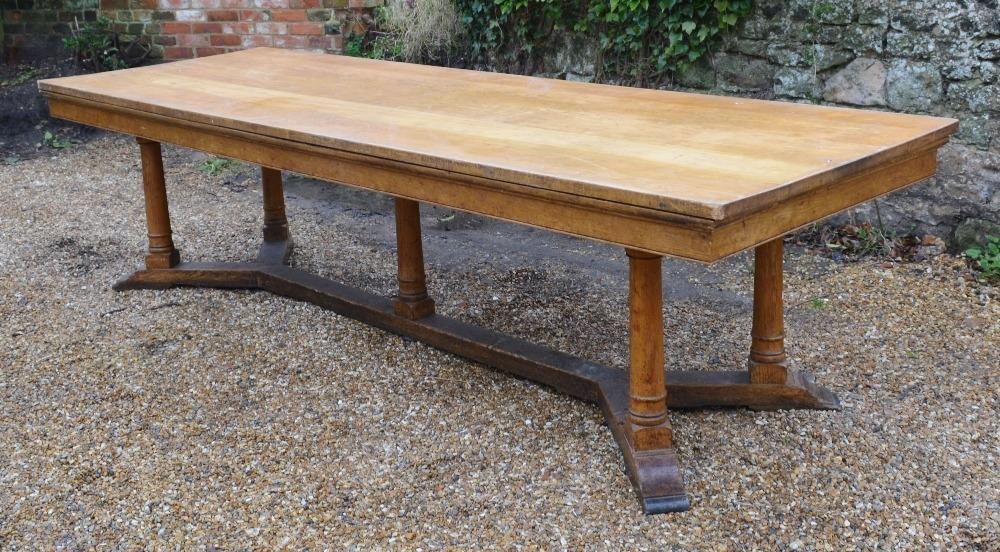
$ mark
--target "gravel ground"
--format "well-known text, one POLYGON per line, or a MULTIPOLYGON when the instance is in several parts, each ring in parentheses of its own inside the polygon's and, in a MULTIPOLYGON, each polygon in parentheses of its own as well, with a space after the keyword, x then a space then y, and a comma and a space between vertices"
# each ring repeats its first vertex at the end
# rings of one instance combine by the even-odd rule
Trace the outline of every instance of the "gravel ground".
MULTIPOLYGON (((839 263, 793 250, 789 253, 786 298, 792 364, 811 371, 843 400, 843 412, 710 410, 671 413, 693 509, 685 514, 641 516, 616 446, 597 408, 311 306, 258 292, 186 289, 114 293, 109 284, 138 266, 145 244, 137 146, 123 138, 103 138, 60 154, 0 167, 0 545, 5 549, 334 549, 353 548, 702 549, 708 550, 1000 549, 998 378, 1000 374, 1000 305, 996 289, 969 284, 960 274, 961 261, 944 255, 922 264, 839 263)), ((533 339, 612 366, 625 367, 625 257, 614 248, 477 218, 425 210, 429 283, 443 313, 533 339)), ((389 203, 382 197, 290 178, 288 208, 298 247, 293 263, 372 291, 391 293, 394 261, 389 203)), ((712 267, 666 261, 666 356, 675 366, 696 370, 742 366, 748 344, 751 279, 749 257, 741 256, 712 267)), ((185 259, 249 259, 258 241, 260 189, 249 168, 204 175, 190 151, 167 149, 167 168, 176 243, 185 259)))

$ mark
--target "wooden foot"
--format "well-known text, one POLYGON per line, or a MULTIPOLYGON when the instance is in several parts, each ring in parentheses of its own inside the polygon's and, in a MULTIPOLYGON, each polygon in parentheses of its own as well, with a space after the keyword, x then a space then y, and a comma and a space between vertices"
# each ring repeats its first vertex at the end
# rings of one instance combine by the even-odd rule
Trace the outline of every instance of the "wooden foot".
POLYGON ((393 303, 396 314, 415 320, 434 314, 434 302, 427 293, 422 244, 418 202, 402 198, 395 198, 396 235, 397 239, 398 280, 399 291, 393 299, 393 303))
POLYGON ((643 512, 647 514, 655 514, 685 511, 690 508, 690 502, 684 489, 683 476, 675 450, 672 446, 666 447, 640 449, 635 446, 635 439, 628 434, 634 430, 628 409, 629 395, 621 379, 615 380, 607 379, 597 384, 600 389, 599 400, 608 423, 623 455, 627 472, 635 490, 643 512))
POLYGON ((145 259, 146 269, 163 269, 173 267, 180 262, 179 252, 174 248, 170 223, 162 159, 161 147, 158 142, 137 138, 141 153, 145 206, 147 222, 148 244, 148 252, 145 259))
POLYGON ((783 285, 783 243, 781 237, 756 247, 755 253, 753 322, 751 334, 752 338, 748 366, 751 382, 762 384, 778 384, 785 383, 788 377, 787 359, 784 344, 783 303, 782 299, 783 285))
POLYGON ((112 288, 118 291, 145 289, 164 289, 176 286, 189 286, 223 288, 242 288, 251 289, 260 287, 259 276, 261 270, 276 265, 259 263, 200 263, 184 262, 170 269, 154 269, 140 270, 117 282, 112 288))

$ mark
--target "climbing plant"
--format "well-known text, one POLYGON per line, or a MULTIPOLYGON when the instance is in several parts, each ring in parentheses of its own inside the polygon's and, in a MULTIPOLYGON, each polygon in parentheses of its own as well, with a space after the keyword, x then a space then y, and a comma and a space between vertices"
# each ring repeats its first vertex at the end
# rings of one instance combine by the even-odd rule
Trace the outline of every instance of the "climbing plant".
POLYGON ((598 40, 599 69, 609 76, 640 82, 684 69, 707 53, 725 31, 733 27, 750 11, 752 0, 455 0, 465 31, 466 45, 473 64, 503 66, 528 62, 549 46, 549 40, 556 31, 572 31, 594 37, 598 40))
POLYGON ((470 61, 475 64, 491 65, 507 68, 513 64, 530 60, 533 54, 545 47, 554 30, 570 28, 585 14, 584 1, 578 0, 455 0, 456 5, 463 28, 463 40, 459 43, 466 47, 470 61))

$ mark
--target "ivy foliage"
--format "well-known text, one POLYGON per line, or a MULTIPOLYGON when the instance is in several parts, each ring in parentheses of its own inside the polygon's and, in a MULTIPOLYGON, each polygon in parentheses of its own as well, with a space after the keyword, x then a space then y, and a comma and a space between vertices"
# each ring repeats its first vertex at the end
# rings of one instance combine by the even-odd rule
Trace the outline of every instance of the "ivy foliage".
POLYGON ((523 68, 538 59, 538 55, 551 45, 551 38, 559 31, 580 33, 597 38, 598 44, 598 69, 606 77, 639 83, 685 69, 708 52, 724 32, 735 26, 751 9, 752 0, 455 0, 465 31, 465 41, 473 64, 505 68, 523 68))

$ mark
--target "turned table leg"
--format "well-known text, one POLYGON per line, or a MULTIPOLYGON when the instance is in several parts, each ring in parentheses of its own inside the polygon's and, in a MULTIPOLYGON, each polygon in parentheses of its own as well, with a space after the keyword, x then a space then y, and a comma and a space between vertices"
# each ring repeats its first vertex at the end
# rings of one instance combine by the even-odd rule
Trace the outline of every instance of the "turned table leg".
POLYGON ((175 249, 172 239, 160 143, 141 138, 137 138, 141 153, 143 180, 148 237, 148 252, 145 261, 146 269, 164 269, 173 267, 180 263, 179 252, 175 249))
POLYGON ((672 432, 667 419, 667 390, 665 382, 663 336, 661 273, 661 257, 633 250, 627 250, 630 269, 629 283, 630 339, 628 434, 636 451, 667 448, 672 446, 672 432))
POLYGON ((784 329, 782 291, 783 285, 783 243, 780 237, 756 247, 755 254, 753 318, 751 334, 752 338, 749 359, 750 383, 755 384, 785 384, 788 374, 784 341, 784 329))
POLYGON ((415 320, 426 317, 434 313, 434 302, 427 294, 419 214, 419 203, 409 199, 395 198, 395 207, 398 269, 398 294, 392 299, 395 313, 408 319, 415 320))
POLYGON ((287 264, 293 248, 286 213, 281 170, 261 166, 263 202, 263 240, 258 257, 258 261, 269 264, 287 264))
MULTIPOLYGON (((598 397, 613 433, 622 451, 628 474, 634 485, 644 512, 649 513, 673 512, 686 510, 691 506, 684 489, 683 478, 673 443, 673 435, 667 417, 668 396, 664 366, 661 272, 661 256, 626 249, 629 260, 629 331, 630 357, 627 378, 622 378, 620 374, 608 373, 593 378, 598 388, 598 397)), ((590 366, 580 366, 585 370, 590 370, 590 366)))
POLYGON ((261 167, 262 178, 264 218, 263 223, 263 236, 265 241, 282 241, 287 240, 289 236, 288 223, 285 210, 285 203, 283 189, 282 175, 280 170, 265 167, 261 167))

